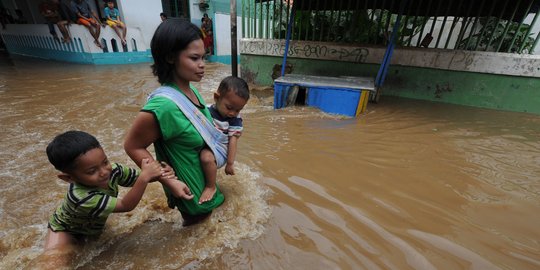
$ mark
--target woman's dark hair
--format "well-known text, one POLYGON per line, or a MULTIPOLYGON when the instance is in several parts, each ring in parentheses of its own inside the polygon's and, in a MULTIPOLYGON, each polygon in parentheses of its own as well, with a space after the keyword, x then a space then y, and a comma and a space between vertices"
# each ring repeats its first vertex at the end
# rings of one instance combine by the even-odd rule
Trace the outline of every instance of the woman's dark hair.
POLYGON ((101 148, 101 145, 95 137, 83 131, 68 131, 57 136, 48 144, 46 151, 49 161, 57 170, 65 172, 66 171, 74 168, 75 161, 78 157, 95 148, 101 148))
POLYGON ((173 76, 175 68, 175 61, 177 60, 178 54, 188 46, 194 40, 202 39, 202 34, 200 29, 192 23, 184 19, 176 18, 172 18, 164 21, 159 25, 154 34, 151 41, 151 51, 154 63, 151 67, 154 75, 158 77, 159 84, 163 84, 173 82, 173 76))
POLYGON ((222 80, 217 90, 219 94, 223 96, 229 92, 230 91, 232 91, 237 95, 242 98, 246 100, 246 101, 249 100, 250 96, 248 84, 243 79, 236 77, 232 76, 228 76, 222 80))

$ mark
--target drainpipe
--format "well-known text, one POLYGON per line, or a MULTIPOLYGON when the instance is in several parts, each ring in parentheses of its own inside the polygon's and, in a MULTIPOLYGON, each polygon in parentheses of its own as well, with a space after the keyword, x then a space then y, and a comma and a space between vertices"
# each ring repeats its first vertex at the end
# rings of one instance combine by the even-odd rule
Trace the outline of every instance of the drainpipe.
MULTIPOLYGON (((296 9, 296 5, 293 1, 293 5, 292 7, 288 25, 287 29, 285 45, 285 50, 282 63, 281 72, 281 76, 284 76, 285 72, 286 63, 289 45, 292 30, 292 26, 294 22, 294 18, 296 9)), ((287 1, 288 5, 291 1, 287 1)))
POLYGON ((238 73, 237 46, 237 17, 236 13, 237 9, 236 0, 231 0, 230 3, 230 17, 231 23, 230 21, 231 27, 231 58, 232 76, 237 77, 238 77, 238 73))
POLYGON ((397 37, 400 24, 401 18, 404 13, 405 6, 407 5, 408 1, 406 0, 401 3, 398 16, 394 25, 389 43, 385 52, 385 54, 375 80, 375 85, 376 93, 373 101, 378 102, 381 94, 382 88, 383 83, 386 77, 391 60, 397 37))

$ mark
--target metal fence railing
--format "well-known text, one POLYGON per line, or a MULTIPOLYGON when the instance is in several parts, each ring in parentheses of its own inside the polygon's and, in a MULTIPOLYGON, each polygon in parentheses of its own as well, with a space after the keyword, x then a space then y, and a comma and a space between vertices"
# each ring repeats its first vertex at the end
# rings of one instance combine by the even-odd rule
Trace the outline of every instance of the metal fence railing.
POLYGON ((540 26, 535 28, 540 13, 538 9, 540 5, 538 0, 460 0, 454 1, 432 0, 306 0, 242 0, 242 32, 244 38, 271 39, 285 39, 289 19, 294 9, 295 15, 291 35, 291 40, 297 40, 385 46, 389 40, 393 26, 399 14, 399 5, 405 3, 398 33, 397 46, 516 53, 533 53, 539 39, 540 26))

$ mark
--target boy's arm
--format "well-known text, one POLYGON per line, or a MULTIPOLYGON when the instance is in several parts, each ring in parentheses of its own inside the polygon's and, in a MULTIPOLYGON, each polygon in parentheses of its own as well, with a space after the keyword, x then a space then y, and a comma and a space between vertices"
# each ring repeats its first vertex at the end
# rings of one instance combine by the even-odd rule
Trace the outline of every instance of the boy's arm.
POLYGON ((137 205, 141 199, 148 184, 151 180, 161 175, 161 166, 155 161, 151 161, 148 159, 143 159, 141 163, 142 163, 142 169, 141 173, 133 186, 123 198, 117 200, 115 208, 112 212, 127 212, 133 210, 137 205))
POLYGON ((229 140, 227 154, 227 163, 225 169, 226 174, 229 175, 234 175, 234 167, 233 167, 235 159, 237 146, 238 137, 233 135, 229 137, 229 140))
POLYGON ((91 10, 91 14, 94 18, 98 24, 102 24, 101 21, 101 20, 98 16, 96 12, 92 11, 91 10))
POLYGON ((90 13, 90 16, 94 18, 95 20, 96 18, 97 23, 100 24, 101 24, 101 20, 98 16, 96 12, 92 9, 90 7, 88 3, 87 2, 87 6, 90 13))
POLYGON ((81 14, 83 13, 77 12, 78 19, 79 18, 81 18, 87 20, 89 19, 85 17, 81 14))

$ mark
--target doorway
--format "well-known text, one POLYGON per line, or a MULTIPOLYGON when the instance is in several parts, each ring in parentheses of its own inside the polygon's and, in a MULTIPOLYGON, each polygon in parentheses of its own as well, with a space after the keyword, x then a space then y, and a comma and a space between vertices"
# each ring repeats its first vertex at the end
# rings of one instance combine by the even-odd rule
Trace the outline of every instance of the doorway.
POLYGON ((176 17, 181 18, 190 19, 189 0, 162 0, 163 12, 165 12, 166 13, 168 17, 176 17))

